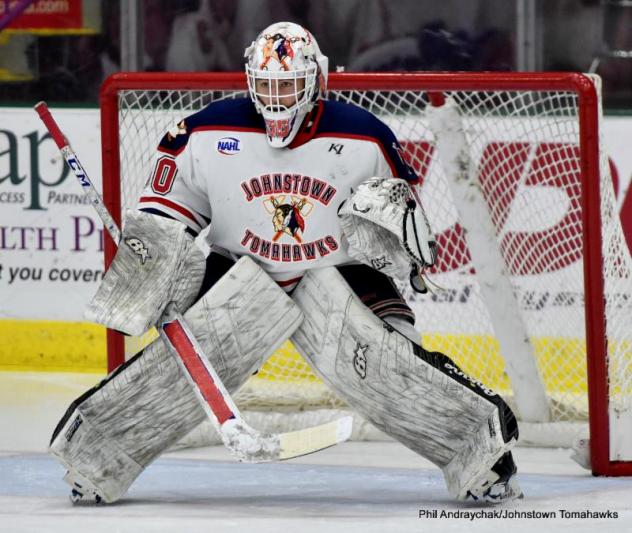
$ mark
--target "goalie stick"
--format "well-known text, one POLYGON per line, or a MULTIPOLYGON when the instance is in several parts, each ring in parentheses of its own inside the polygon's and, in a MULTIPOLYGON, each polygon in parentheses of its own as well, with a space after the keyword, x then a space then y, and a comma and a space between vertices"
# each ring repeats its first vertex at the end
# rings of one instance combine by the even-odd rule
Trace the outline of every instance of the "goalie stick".
MULTIPOLYGON (((245 462, 263 462, 288 459, 312 453, 347 440, 352 432, 352 416, 346 416, 334 421, 309 428, 277 434, 262 433, 247 424, 225 387, 175 305, 171 302, 167 307, 157 326, 160 335, 171 348, 172 353, 192 387, 197 399, 226 446, 237 460, 245 462)), ((115 243, 119 243, 121 234, 117 225, 50 112, 45 102, 39 102, 34 107, 98 214, 115 243)))

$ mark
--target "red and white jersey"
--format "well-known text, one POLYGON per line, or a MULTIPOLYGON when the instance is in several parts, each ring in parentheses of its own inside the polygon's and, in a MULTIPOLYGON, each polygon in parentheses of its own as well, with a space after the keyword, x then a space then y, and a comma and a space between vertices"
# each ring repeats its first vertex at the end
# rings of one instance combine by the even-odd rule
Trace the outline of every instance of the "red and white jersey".
POLYGON ((354 105, 322 100, 306 119, 304 127, 287 148, 271 148, 267 142, 264 122, 248 98, 216 102, 184 120, 161 140, 150 179, 138 203, 138 209, 182 221, 195 236, 210 223, 207 239, 213 250, 238 256, 249 255, 281 285, 288 290, 294 287, 306 269, 348 263, 347 245, 342 236, 337 214, 338 209, 360 183, 373 176, 398 177, 411 181, 418 179, 411 167, 404 162, 400 145, 389 128, 370 113, 354 105))

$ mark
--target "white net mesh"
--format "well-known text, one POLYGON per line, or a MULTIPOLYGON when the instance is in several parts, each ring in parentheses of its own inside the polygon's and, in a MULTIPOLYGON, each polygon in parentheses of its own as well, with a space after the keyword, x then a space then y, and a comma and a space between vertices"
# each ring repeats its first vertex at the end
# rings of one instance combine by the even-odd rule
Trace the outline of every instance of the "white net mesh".
MULTIPOLYGON (((504 263, 537 364, 537 372, 546 392, 552 421, 583 421, 587 420, 586 334, 585 325, 582 212, 578 109, 578 99, 574 93, 553 91, 446 91, 445 96, 458 105, 462 130, 466 136, 469 177, 476 179, 489 210, 504 263)), ((488 305, 484 301, 466 241, 467 230, 460 219, 437 147, 437 129, 431 130, 427 114, 429 106, 426 92, 400 90, 382 91, 330 91, 329 98, 353 103, 368 109, 388 124, 402 143, 408 160, 421 178, 421 197, 439 244, 439 260, 429 277, 440 288, 428 297, 405 292, 417 316, 417 329, 423 333, 424 347, 445 352, 465 370, 503 394, 512 403, 514 395, 495 333, 488 305)), ((244 96, 244 92, 224 91, 151 90, 120 91, 119 96, 121 183, 122 207, 133 206, 146 180, 155 147, 167 128, 214 100, 244 96)), ((632 266, 620 225, 606 157, 601 155, 601 205, 611 408, 632 410, 631 296, 630 277, 632 266)), ((270 410, 305 410, 344 405, 322 384, 288 342, 235 397, 241 409, 270 410)), ((130 353, 143 343, 129 344, 130 353)))

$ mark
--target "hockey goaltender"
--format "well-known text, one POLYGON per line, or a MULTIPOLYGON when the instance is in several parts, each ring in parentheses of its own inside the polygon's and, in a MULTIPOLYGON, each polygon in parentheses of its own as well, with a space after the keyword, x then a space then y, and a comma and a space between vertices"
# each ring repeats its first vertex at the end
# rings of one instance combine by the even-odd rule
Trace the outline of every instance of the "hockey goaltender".
MULTIPOLYGON (((393 277, 425 292, 424 269, 436 263, 437 247, 415 189, 417 179, 392 131, 372 114, 356 105, 326 100, 328 62, 310 32, 295 24, 281 22, 264 29, 245 51, 249 97, 216 101, 173 126, 159 143, 149 179, 134 211, 127 211, 119 250, 88 310, 88 319, 129 334, 140 335, 156 323, 169 302, 176 303, 230 393, 236 391, 282 341, 289 339, 325 382, 374 425, 442 469, 450 494, 458 500, 471 499, 497 503, 521 497, 511 450, 519 437, 515 416, 501 397, 461 371, 447 355, 423 349, 414 316, 392 281, 393 277), (206 227, 211 253, 206 257, 193 239, 206 227)), ((115 503, 152 461, 206 417, 163 341, 159 339, 73 402, 53 433, 50 450, 65 466, 74 497, 115 503)))

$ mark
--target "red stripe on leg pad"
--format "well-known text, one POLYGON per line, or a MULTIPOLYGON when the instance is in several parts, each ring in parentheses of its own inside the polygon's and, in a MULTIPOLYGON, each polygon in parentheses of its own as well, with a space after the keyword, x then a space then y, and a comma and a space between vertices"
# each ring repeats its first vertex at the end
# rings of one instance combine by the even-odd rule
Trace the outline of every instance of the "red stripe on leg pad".
POLYGON ((201 356, 194 347, 180 323, 176 321, 173 321, 164 325, 163 330, 175 348, 184 364, 210 408, 217 418, 220 425, 229 419, 234 418, 234 414, 226 403, 222 394, 215 384, 212 376, 207 369, 203 361, 201 356))

